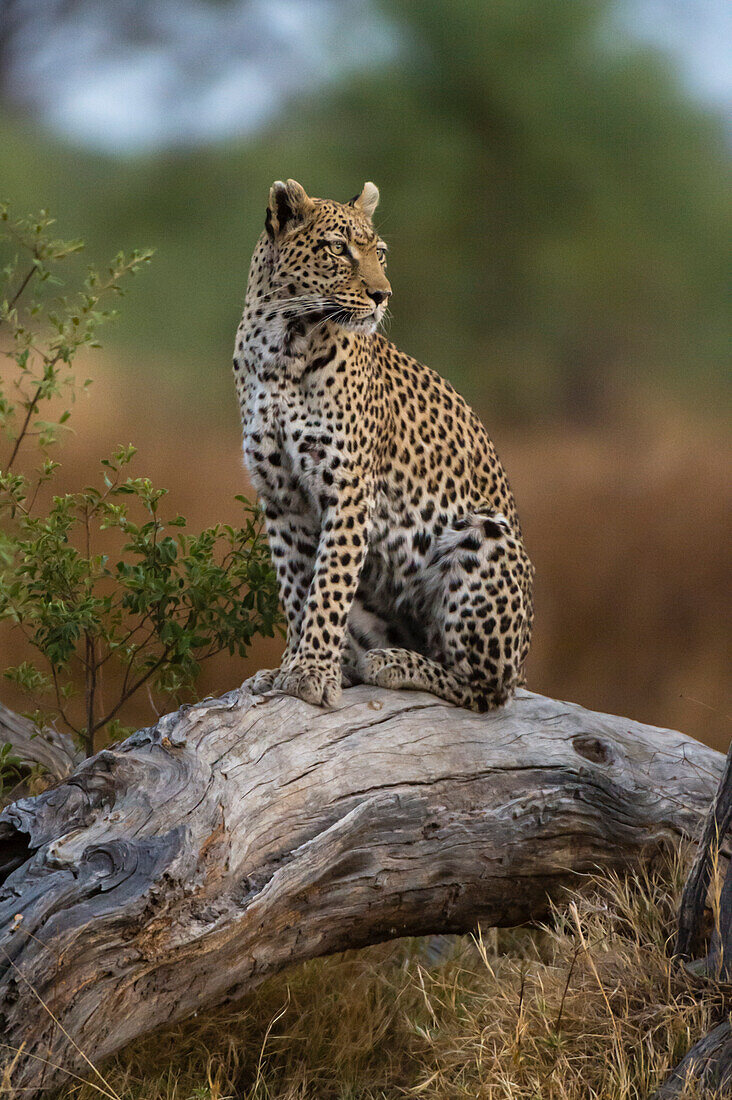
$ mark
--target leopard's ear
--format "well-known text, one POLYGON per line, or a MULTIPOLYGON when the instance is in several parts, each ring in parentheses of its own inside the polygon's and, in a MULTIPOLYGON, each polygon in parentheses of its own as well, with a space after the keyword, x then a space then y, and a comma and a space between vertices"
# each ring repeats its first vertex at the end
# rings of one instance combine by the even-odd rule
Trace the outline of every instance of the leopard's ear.
POLYGON ((376 209, 380 198, 379 191, 375 184, 369 181, 364 184, 362 191, 359 195, 350 200, 349 204, 358 210, 371 220, 376 209))
POLYGON ((276 180, 270 189, 269 202, 265 220, 265 227, 271 239, 276 240, 289 230, 310 220, 315 210, 315 205, 302 186, 295 180, 289 179, 285 182, 276 180))

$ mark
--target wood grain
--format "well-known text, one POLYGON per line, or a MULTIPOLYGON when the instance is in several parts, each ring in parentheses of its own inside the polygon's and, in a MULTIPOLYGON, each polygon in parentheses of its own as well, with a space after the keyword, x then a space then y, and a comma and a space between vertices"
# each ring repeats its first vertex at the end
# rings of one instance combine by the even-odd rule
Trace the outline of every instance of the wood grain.
POLYGON ((233 693, 179 711, 82 763, 70 777, 41 795, 12 804, 0 817, 0 1033, 7 1048, 22 1049, 12 1075, 20 1097, 36 1097, 63 1082, 68 1071, 89 1073, 79 1049, 96 1063, 153 1027, 239 997, 273 973, 297 961, 398 936, 469 931, 477 926, 513 925, 542 917, 551 898, 583 872, 635 865, 643 856, 683 836, 696 837, 723 770, 724 756, 682 735, 521 691, 509 705, 485 716, 463 711, 423 694, 358 687, 345 692, 339 708, 325 711, 289 697, 233 693))

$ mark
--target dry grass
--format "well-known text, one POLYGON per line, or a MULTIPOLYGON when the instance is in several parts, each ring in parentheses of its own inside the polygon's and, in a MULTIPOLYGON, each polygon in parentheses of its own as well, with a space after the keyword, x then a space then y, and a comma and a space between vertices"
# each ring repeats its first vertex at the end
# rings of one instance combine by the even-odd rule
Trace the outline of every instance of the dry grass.
MULTIPOLYGON (((669 964, 667 950, 684 872, 677 858, 634 875, 590 880, 557 909, 543 931, 487 932, 483 936, 458 938, 449 957, 438 966, 429 966, 420 941, 401 941, 306 964, 271 980, 238 1005, 207 1014, 137 1042, 106 1067, 105 1078, 120 1100, 393 1100, 406 1097, 464 1100, 642 1100, 729 1007, 713 988, 695 987, 691 978, 669 964)), ((63 1097, 92 1100, 100 1095, 94 1088, 74 1086, 63 1097)))

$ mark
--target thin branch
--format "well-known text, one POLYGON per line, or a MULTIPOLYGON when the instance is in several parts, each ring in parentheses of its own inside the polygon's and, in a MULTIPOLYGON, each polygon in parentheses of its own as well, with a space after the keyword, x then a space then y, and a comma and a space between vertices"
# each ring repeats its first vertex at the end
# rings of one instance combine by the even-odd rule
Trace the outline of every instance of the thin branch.
MULTIPOLYGON (((99 661, 97 667, 100 668, 108 662, 118 651, 123 646, 142 628, 150 615, 147 611, 137 624, 137 625, 130 629, 126 635, 115 645, 114 649, 108 651, 106 655, 99 661)), ((136 654, 145 647, 157 631, 153 624, 146 638, 141 641, 136 647, 136 654)), ((134 658, 134 654, 130 663, 129 668, 134 658)))
POLYGON ((114 718, 124 704, 133 695, 144 685, 157 669, 161 667, 167 659, 168 656, 167 649, 156 662, 122 695, 118 701, 106 715, 96 723, 92 732, 96 732, 114 718))
MULTIPOLYGON (((36 410, 43 388, 44 378, 38 384, 35 392, 28 406, 25 418, 20 432, 16 440, 9 460, 5 469, 6 474, 9 472, 17 456, 21 444, 27 433, 30 420, 36 410)), ((53 369, 59 361, 61 357, 60 351, 52 359, 45 361, 44 371, 53 369)))
MULTIPOLYGON (((9 308, 12 310, 22 295, 34 274, 38 271, 37 264, 34 264, 28 272, 21 283, 19 288, 9 303, 9 308)), ((38 258, 37 254, 34 249, 34 255, 37 260, 38 258)))
POLYGON ((86 691, 86 720, 85 743, 88 755, 92 755, 94 750, 94 734, 96 727, 94 721, 94 709, 96 682, 96 667, 94 650, 95 646, 94 639, 89 632, 85 630, 85 636, 87 660, 86 691))
POLYGON ((53 664, 49 662, 51 669, 59 715, 71 731, 79 737, 82 736, 81 730, 72 724, 67 715, 61 700, 61 693, 56 668, 53 664))

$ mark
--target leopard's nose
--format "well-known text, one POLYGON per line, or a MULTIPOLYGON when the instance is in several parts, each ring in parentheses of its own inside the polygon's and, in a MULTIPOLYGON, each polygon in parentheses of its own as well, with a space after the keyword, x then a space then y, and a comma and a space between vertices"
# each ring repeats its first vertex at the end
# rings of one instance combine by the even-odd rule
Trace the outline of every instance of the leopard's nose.
POLYGON ((380 304, 389 296, 388 293, 378 290, 367 290, 366 292, 369 297, 373 300, 376 305, 380 304))

